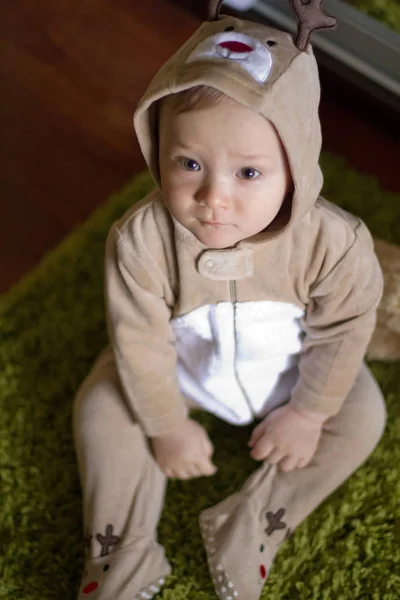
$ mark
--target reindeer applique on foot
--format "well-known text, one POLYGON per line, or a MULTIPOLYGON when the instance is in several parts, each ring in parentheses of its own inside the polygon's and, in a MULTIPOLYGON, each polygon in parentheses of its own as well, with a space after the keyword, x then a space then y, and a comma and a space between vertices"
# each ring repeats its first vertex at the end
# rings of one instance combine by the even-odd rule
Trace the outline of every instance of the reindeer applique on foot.
POLYGON ((114 597, 120 600, 150 600, 160 592, 170 571, 169 565, 165 558, 163 549, 154 540, 143 538, 132 540, 123 547, 121 537, 114 534, 114 525, 108 524, 105 529, 105 533, 98 533, 94 536, 87 531, 85 538, 85 547, 87 555, 87 559, 79 596, 79 600, 86 598, 93 600, 114 597), (95 544, 95 552, 98 556, 98 545, 100 545, 100 555, 96 558, 89 558, 91 547, 95 544))

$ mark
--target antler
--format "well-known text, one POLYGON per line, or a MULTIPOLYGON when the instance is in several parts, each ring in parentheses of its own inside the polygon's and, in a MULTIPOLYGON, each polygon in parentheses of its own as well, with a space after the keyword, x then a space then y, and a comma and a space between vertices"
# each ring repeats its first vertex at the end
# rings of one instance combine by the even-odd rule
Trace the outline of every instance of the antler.
POLYGON ((321 29, 332 29, 336 27, 336 19, 330 16, 324 14, 321 8, 321 4, 323 0, 289 0, 292 8, 296 14, 299 26, 295 43, 296 47, 302 51, 306 50, 310 39, 311 34, 314 30, 321 29))
POLYGON ((211 0, 209 1, 208 10, 208 21, 214 21, 218 20, 219 12, 220 8, 222 4, 223 0, 211 0))

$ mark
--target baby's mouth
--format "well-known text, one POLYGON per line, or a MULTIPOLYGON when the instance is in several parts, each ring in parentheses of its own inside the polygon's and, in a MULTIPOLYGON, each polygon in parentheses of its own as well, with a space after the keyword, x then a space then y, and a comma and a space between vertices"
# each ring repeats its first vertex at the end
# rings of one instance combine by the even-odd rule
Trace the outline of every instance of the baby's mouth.
POLYGON ((200 220, 200 223, 203 225, 213 227, 223 227, 228 225, 228 223, 223 223, 216 221, 208 221, 200 220))

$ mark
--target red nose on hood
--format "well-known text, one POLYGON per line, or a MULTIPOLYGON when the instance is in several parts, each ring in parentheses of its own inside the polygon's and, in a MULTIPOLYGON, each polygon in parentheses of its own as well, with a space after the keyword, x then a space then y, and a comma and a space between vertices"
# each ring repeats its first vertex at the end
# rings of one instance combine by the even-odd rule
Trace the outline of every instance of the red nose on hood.
POLYGON ((248 53, 253 51, 252 47, 242 42, 231 40, 233 41, 228 41, 222 42, 218 45, 221 47, 228 49, 229 51, 241 53, 248 53))
POLYGON ((98 588, 98 583, 96 582, 92 582, 85 586, 85 587, 82 591, 83 594, 89 594, 94 591, 98 588))

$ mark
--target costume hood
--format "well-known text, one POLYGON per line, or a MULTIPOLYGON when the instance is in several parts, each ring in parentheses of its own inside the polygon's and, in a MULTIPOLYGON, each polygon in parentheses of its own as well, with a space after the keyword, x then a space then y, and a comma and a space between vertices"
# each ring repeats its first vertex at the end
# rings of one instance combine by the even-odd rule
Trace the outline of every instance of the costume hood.
POLYGON ((276 128, 287 154, 294 187, 290 213, 279 232, 285 230, 304 216, 314 204, 320 193, 323 181, 319 163, 321 144, 321 134, 318 110, 320 91, 317 63, 310 45, 303 52, 297 48, 291 35, 273 28, 229 16, 221 17, 217 20, 203 23, 200 27, 169 61, 157 73, 140 102, 134 116, 134 125, 142 152, 156 182, 160 186, 157 133, 158 101, 164 97, 200 85, 210 86, 268 119, 276 128))

